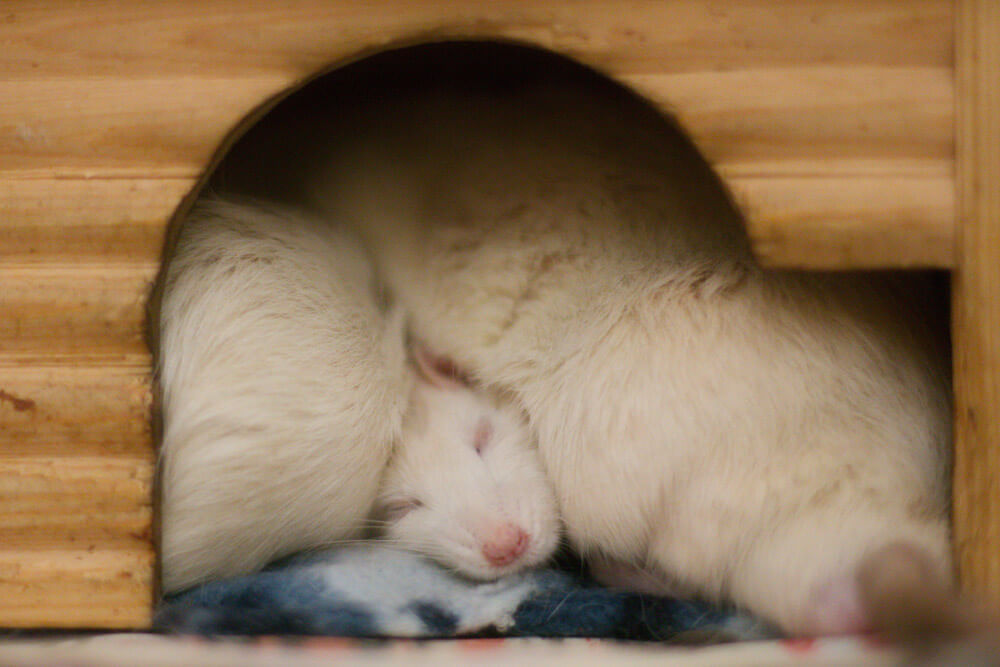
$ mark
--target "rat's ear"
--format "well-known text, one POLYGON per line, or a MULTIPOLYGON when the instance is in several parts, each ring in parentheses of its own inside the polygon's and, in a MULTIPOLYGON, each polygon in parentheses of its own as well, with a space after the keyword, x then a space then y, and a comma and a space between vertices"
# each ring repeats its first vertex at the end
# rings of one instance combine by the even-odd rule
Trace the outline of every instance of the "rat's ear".
POLYGON ((412 351, 421 379, 435 386, 442 388, 462 388, 469 385, 467 379, 451 360, 445 357, 435 355, 420 343, 414 342, 412 346, 412 351))

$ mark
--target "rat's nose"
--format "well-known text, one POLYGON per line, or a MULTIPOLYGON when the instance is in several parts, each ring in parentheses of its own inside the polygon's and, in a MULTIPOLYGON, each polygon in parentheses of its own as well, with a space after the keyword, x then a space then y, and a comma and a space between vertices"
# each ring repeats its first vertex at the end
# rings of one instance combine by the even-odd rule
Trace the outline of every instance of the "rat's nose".
POLYGON ((481 551, 486 560, 495 567, 500 567, 510 564, 525 552, 530 542, 530 536, 517 525, 510 523, 503 523, 496 527, 483 542, 481 551))

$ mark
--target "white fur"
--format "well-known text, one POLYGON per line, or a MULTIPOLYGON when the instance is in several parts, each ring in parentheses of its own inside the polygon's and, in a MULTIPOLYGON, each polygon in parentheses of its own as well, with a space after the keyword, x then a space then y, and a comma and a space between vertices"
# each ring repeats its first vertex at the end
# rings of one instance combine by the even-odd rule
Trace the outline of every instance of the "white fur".
POLYGON ((397 503, 411 503, 405 515, 389 519, 384 535, 401 546, 423 553, 471 578, 489 580, 540 564, 550 557, 558 544, 559 526, 554 493, 544 471, 524 416, 511 406, 457 383, 435 384, 422 380, 416 384, 404 425, 404 435, 388 466, 376 508, 382 508, 397 503), (497 567, 484 557, 483 546, 506 524, 522 529, 529 540, 523 553, 509 563, 497 567), (479 453, 475 448, 476 431, 486 424, 490 435, 479 453))
POLYGON ((917 545, 948 573, 947 466, 951 431, 946 363, 911 303, 884 278, 764 272, 753 263, 739 220, 701 166, 669 132, 623 103, 558 90, 556 85, 510 97, 432 95, 379 101, 379 108, 362 107, 344 123, 349 132, 331 139, 330 169, 314 182, 318 203, 358 228, 374 253, 379 270, 410 316, 414 333, 480 380, 516 397, 529 416, 571 541, 586 554, 655 572, 673 589, 737 601, 797 634, 828 629, 815 607, 830 581, 849 581, 865 553, 896 540, 917 545))
POLYGON ((160 320, 159 383, 161 387, 164 431, 161 451, 163 587, 169 593, 210 579, 252 572, 275 557, 360 535, 376 493, 380 476, 400 431, 409 391, 401 316, 385 317, 379 307, 371 266, 356 240, 340 228, 295 212, 224 200, 201 201, 185 221, 176 250, 168 266, 160 320))

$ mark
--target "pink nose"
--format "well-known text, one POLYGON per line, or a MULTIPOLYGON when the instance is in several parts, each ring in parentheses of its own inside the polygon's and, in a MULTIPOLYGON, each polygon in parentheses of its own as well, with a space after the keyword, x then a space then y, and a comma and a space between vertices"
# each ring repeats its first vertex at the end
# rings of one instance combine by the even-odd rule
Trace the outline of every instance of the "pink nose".
POLYGON ((510 523, 505 523, 498 526, 483 543, 481 551, 486 560, 495 567, 500 567, 510 564, 525 552, 530 542, 530 536, 518 526, 510 523))

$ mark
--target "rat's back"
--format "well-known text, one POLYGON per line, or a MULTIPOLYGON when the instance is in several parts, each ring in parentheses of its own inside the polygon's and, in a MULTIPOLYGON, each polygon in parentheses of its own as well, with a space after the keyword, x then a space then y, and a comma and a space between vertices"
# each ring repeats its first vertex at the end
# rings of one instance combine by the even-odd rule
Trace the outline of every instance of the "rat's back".
POLYGON ((177 248, 168 266, 160 321, 159 380, 162 393, 164 431, 162 448, 164 589, 171 592, 208 579, 251 572, 276 557, 360 534, 394 438, 398 435, 408 393, 401 317, 387 318, 381 307, 369 261, 352 234, 327 222, 285 208, 230 200, 200 201, 184 223, 177 248))
POLYGON ((529 85, 500 95, 408 91, 384 106, 357 114, 349 139, 330 155, 329 168, 312 183, 323 208, 342 214, 365 237, 388 284, 410 313, 414 333, 479 379, 518 398, 539 436, 539 450, 554 484, 569 537, 584 553, 633 564, 650 563, 674 590, 735 600, 797 632, 836 628, 851 618, 809 620, 812 609, 839 577, 849 581, 864 554, 892 542, 912 543, 947 573, 947 478, 950 420, 947 358, 930 311, 921 310, 919 279, 860 276, 765 272, 753 262, 741 221, 717 179, 683 138, 634 100, 597 98, 569 87, 529 85))

